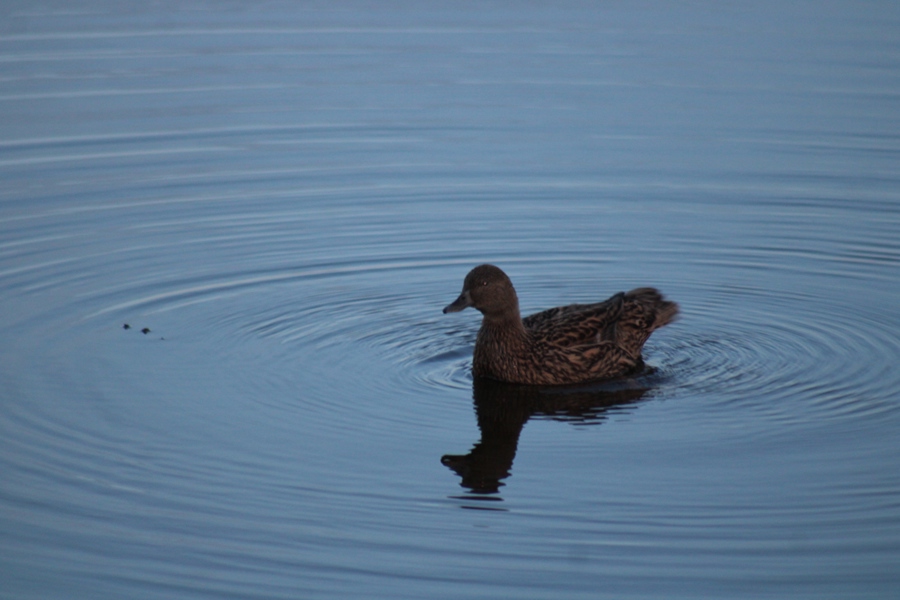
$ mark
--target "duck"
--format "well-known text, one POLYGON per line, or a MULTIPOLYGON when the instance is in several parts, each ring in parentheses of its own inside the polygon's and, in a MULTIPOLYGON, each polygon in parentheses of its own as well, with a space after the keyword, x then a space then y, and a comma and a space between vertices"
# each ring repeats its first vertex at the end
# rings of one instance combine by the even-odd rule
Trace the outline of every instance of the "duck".
POLYGON ((668 300, 655 288, 643 287, 615 294, 605 301, 587 304, 573 304, 553 308, 521 318, 518 297, 510 279, 502 269, 490 264, 482 264, 472 269, 465 278, 462 291, 457 299, 443 309, 444 314, 458 312, 470 307, 482 312, 482 323, 476 339, 472 365, 472 375, 517 384, 540 385, 571 385, 629 376, 643 369, 642 348, 652 332, 672 322, 678 314, 678 304, 668 300))

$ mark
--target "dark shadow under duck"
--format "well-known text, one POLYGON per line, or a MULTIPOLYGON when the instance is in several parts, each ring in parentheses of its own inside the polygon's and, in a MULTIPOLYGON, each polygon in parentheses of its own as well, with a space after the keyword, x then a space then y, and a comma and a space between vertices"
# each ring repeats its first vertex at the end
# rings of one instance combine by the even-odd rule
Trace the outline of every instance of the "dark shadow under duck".
POLYGON ((635 379, 626 378, 585 386, 552 388, 504 383, 496 380, 476 377, 473 381, 473 398, 481 439, 466 455, 446 454, 441 459, 442 464, 451 469, 461 477, 461 485, 476 494, 496 494, 510 475, 523 426, 532 418, 542 418, 578 424, 601 424, 610 412, 639 402, 649 390, 649 381, 643 377, 635 379))
POLYGON ((473 374, 477 377, 488 377, 507 382, 537 385, 563 385, 587 382, 623 376, 642 368, 642 347, 653 331, 671 322, 678 314, 678 304, 664 299, 654 288, 638 288, 626 293, 621 292, 602 302, 590 304, 576 304, 550 309, 521 319, 517 294, 508 276, 496 266, 485 264, 472 269, 466 277, 461 295, 444 309, 444 313, 459 311, 472 306, 483 314, 482 325, 477 337, 473 359, 473 374))

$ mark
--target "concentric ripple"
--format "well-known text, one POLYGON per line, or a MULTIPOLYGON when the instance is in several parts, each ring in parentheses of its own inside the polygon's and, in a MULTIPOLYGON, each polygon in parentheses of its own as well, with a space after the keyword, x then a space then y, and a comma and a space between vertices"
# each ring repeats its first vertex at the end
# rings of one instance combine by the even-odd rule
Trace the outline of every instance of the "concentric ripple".
MULTIPOLYGON (((365 384, 370 395, 385 396, 399 392, 425 397, 469 396, 471 352, 480 317, 475 311, 447 317, 438 310, 456 290, 458 275, 474 258, 452 261, 371 260, 351 268, 306 267, 274 273, 244 274, 197 288, 177 288, 98 310, 93 318, 109 319, 113 313, 124 319, 134 311, 157 315, 193 314, 199 306, 203 314, 190 318, 220 344, 259 345, 268 353, 269 384, 279 380, 284 387, 298 384, 291 372, 308 374, 307 389, 327 393, 326 373, 341 372, 365 384), (402 289, 385 290, 382 280, 411 282, 402 289)), ((747 410, 780 423, 822 422, 847 417, 865 418, 896 409, 889 390, 900 381, 891 359, 898 353, 895 339, 869 308, 816 294, 778 292, 744 287, 714 287, 698 282, 688 287, 680 282, 673 297, 683 305, 680 322, 655 334, 645 348, 648 361, 656 370, 654 385, 677 397, 700 395, 712 397, 706 408, 723 411, 747 410)), ((529 274, 523 285, 542 279, 550 261, 510 261, 529 274)), ((538 284, 531 295, 546 308, 566 293, 538 284)), ((575 277, 563 285, 586 297, 598 283, 575 277)), ((613 279, 602 284, 610 290, 628 288, 629 282, 613 279)), ((310 394, 303 402, 317 402, 318 394, 310 394)), ((129 294, 119 289, 117 297, 129 294)))
POLYGON ((842 304, 822 296, 747 289, 735 289, 718 291, 697 289, 699 295, 691 298, 683 319, 697 324, 688 332, 681 326, 678 335, 665 336, 663 343, 650 344, 653 359, 664 364, 673 374, 679 395, 699 393, 716 395, 724 408, 731 410, 748 408, 779 421, 788 420, 796 424, 848 417, 872 418, 882 411, 897 411, 891 392, 900 382, 897 371, 891 367, 898 352, 897 339, 865 305, 842 304))

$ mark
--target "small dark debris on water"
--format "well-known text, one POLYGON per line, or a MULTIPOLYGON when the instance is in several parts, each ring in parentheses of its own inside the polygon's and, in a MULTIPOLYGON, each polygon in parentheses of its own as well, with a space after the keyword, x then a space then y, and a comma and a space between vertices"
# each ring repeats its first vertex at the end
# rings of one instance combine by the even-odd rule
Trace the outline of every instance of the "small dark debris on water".
MULTIPOLYGON (((151 333, 151 329, 149 327, 145 327, 140 330, 144 335, 151 333)), ((132 329, 131 325, 127 323, 124 323, 122 328, 126 330, 132 329)), ((164 336, 159 338, 161 340, 165 340, 164 336)))

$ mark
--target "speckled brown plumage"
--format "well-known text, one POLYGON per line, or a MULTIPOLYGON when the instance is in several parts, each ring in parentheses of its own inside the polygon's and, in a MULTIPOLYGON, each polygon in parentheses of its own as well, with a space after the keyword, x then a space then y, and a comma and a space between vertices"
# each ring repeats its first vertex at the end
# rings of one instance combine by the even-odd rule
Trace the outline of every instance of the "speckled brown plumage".
POLYGON ((494 265, 480 265, 468 273, 460 297, 444 309, 444 313, 459 311, 471 306, 483 313, 483 322, 476 341, 473 359, 473 375, 515 383, 546 385, 573 384, 627 375, 642 366, 641 349, 652 332, 672 321, 678 313, 678 305, 667 300, 654 288, 639 288, 626 293, 619 293, 602 302, 591 304, 575 304, 551 309, 521 318, 515 289, 505 273, 494 265))

